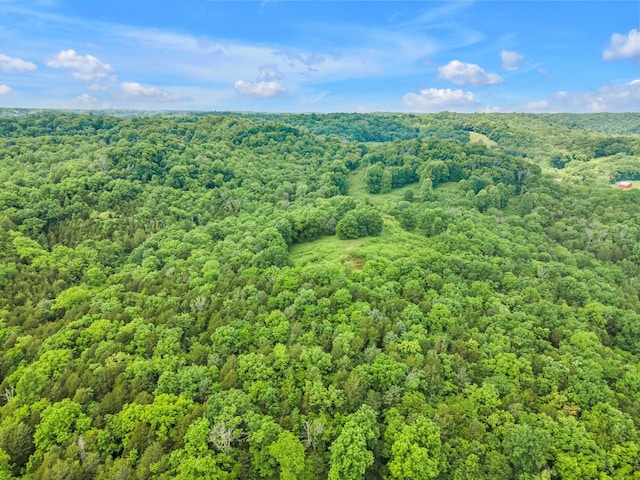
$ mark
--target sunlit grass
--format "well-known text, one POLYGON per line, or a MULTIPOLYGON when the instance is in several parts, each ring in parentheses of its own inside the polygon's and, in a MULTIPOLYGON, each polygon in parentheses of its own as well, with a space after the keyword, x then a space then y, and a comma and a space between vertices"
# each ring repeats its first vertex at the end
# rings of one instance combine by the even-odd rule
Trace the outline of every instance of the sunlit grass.
POLYGON ((496 142, 488 138, 486 135, 474 132, 469 132, 469 138, 471 143, 482 143, 486 145, 487 147, 491 147, 498 146, 496 142))

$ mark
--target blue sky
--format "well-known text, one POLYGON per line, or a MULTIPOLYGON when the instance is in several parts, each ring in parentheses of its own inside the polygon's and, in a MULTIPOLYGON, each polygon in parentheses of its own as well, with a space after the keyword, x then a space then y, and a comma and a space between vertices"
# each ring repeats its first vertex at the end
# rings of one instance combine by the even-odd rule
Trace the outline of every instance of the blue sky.
POLYGON ((0 107, 103 108, 293 112, 436 112, 445 110, 467 112, 567 112, 640 111, 640 9, 638 1, 494 1, 285 1, 127 0, 0 0, 0 107))

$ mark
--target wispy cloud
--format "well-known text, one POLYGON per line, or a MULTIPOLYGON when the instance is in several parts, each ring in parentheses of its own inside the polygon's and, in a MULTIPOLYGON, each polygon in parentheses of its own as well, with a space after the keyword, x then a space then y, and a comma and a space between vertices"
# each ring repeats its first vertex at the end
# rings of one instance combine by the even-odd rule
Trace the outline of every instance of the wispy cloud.
POLYGON ((108 76, 112 69, 110 65, 102 62, 93 55, 86 55, 82 56, 77 54, 75 50, 70 49, 61 51, 53 58, 47 62, 48 67, 70 70, 75 78, 87 81, 94 81, 108 76))
POLYGON ((411 93, 406 94, 402 99, 402 103, 413 110, 425 112, 439 111, 445 109, 465 110, 476 106, 480 103, 473 93, 459 89, 454 90, 448 89, 443 89, 430 88, 421 90, 419 94, 411 93))
POLYGON ((447 64, 438 68, 439 78, 448 80, 457 85, 462 86, 470 85, 473 86, 479 86, 494 85, 502 83, 503 79, 497 73, 488 73, 477 64, 465 63, 457 60, 453 60, 447 64))
MULTIPOLYGON (((374 76, 394 76, 410 71, 419 71, 415 65, 419 59, 434 50, 424 41, 418 40, 422 47, 409 43, 409 35, 395 36, 386 43, 381 40, 382 34, 375 39, 376 45, 354 45, 345 40, 345 46, 337 52, 326 50, 309 50, 295 46, 253 44, 248 42, 229 41, 221 42, 204 41, 206 48, 202 46, 203 40, 187 35, 169 33, 145 29, 117 28, 115 37, 126 43, 132 40, 137 44, 136 49, 143 52, 145 72, 169 73, 185 79, 232 84, 238 79, 252 78, 256 69, 264 65, 286 77, 291 84, 324 81, 336 81, 374 76)), ((127 66, 135 70, 138 66, 132 62, 127 66)), ((369 29, 367 35, 375 36, 369 29)))
POLYGON ((0 86, 0 95, 6 95, 12 92, 12 89, 8 86, 3 84, 1 85, 0 86))
POLYGON ((280 71, 277 66, 271 65, 266 65, 259 68, 259 72, 258 81, 268 81, 279 80, 285 77, 280 71))
POLYGON ((228 42, 216 42, 204 37, 198 37, 155 29, 148 29, 117 25, 105 25, 117 37, 130 40, 139 47, 143 47, 155 50, 190 52, 196 52, 214 55, 221 55, 227 52, 228 42))
POLYGON ((309 53, 297 51, 274 51, 273 54, 284 59, 287 64, 293 67, 300 65, 311 68, 323 64, 327 59, 327 55, 319 53, 309 53))
POLYGON ((624 34, 614 33, 611 38, 609 46, 603 51, 603 59, 606 61, 626 59, 637 57, 640 57, 640 31, 633 29, 626 35, 624 34))
POLYGON ((537 72, 544 77, 550 79, 554 78, 554 75, 551 73, 546 69, 542 67, 541 67, 537 69, 537 72))
POLYGON ((510 51, 504 50, 500 52, 500 56, 502 61, 501 69, 508 71, 517 71, 521 66, 522 62, 524 58, 524 55, 515 51, 510 51))
POLYGON ((37 67, 34 63, 17 58, 11 57, 4 54, 0 54, 0 70, 5 73, 21 73, 33 71, 37 70, 37 67))

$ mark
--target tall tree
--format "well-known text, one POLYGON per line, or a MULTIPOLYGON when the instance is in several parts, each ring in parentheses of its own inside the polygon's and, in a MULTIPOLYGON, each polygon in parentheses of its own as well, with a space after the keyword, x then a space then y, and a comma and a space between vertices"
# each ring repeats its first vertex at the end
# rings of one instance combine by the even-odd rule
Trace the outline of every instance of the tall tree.
POLYGON ((388 465, 391 478, 395 480, 426 480, 438 477, 446 468, 447 462, 440 436, 440 429, 427 417, 419 415, 413 424, 404 426, 401 431, 396 437, 391 450, 392 458, 388 465))
POLYGON ((376 421, 376 413, 369 405, 363 405, 359 410, 349 416, 339 435, 330 447, 331 454, 328 480, 356 480, 364 478, 366 470, 374 463, 374 456, 371 449, 379 437, 379 431, 376 421))

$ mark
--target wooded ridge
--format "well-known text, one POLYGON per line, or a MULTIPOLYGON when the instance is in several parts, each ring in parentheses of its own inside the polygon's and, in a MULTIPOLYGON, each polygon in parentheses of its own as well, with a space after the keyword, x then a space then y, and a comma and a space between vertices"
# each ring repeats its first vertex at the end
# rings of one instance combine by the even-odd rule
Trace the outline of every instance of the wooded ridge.
POLYGON ((313 114, 309 115, 181 112, 67 112, 0 109, 0 479, 442 479, 640 479, 640 189, 640 114, 313 114), (635 188, 615 188, 624 179, 635 188))

